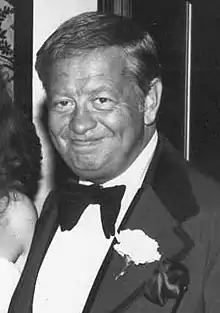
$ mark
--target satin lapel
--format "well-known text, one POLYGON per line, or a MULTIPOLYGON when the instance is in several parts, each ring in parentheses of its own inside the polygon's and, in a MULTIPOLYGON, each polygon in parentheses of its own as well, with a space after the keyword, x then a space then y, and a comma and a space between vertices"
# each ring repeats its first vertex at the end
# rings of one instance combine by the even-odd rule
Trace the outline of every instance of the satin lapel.
POLYGON ((35 286, 38 273, 44 257, 52 239, 58 227, 57 222, 57 209, 53 200, 53 192, 51 192, 46 201, 42 213, 42 217, 40 218, 36 228, 35 234, 29 255, 26 264, 19 282, 12 298, 11 304, 8 313, 32 313, 32 305, 35 286))
MULTIPOLYGON (((186 232, 182 229, 181 224, 183 221, 198 213, 198 207, 192 194, 191 188, 186 175, 178 165, 174 157, 175 162, 170 162, 170 152, 162 140, 159 145, 147 177, 144 182, 142 187, 137 194, 121 224, 119 230, 128 229, 142 229, 149 236, 157 241, 159 245, 161 254, 163 258, 168 258, 175 257, 175 261, 181 261, 188 253, 193 246, 193 242, 186 232), (176 207, 173 207, 172 194, 174 199, 174 203, 176 207), (187 206, 184 209, 182 203, 187 206), (156 170, 160 167, 160 172, 156 170), (187 196, 187 200, 182 198, 187 196), (167 161, 169 161, 169 168, 167 162, 167 161), (172 164, 176 165, 172 168, 172 164), (162 173, 162 177, 158 177, 162 173), (165 172, 168 168, 168 173, 165 172)), ((147 280, 152 276, 154 271, 158 265, 158 261, 150 264, 129 267, 123 276, 117 278, 124 269, 125 265, 125 260, 114 249, 115 240, 112 244, 99 272, 96 279, 83 312, 84 313, 101 313, 105 312, 114 313, 122 313, 144 293, 144 287, 147 280)))
MULTIPOLYGON (((135 301, 138 297, 143 295, 145 283, 152 277, 154 271, 158 265, 158 262, 140 266, 133 265, 125 271, 123 276, 117 278, 123 270, 125 266, 125 260, 111 246, 111 248, 98 278, 96 289, 99 283, 99 289, 94 297, 92 308, 89 312, 93 313, 110 312, 122 312, 135 301)), ((167 211, 151 187, 149 186, 140 196, 139 200, 130 216, 122 229, 141 229, 149 236, 157 241, 160 248, 160 252, 164 258, 170 258, 174 256, 180 258, 187 253, 192 246, 192 243, 190 239, 167 211)), ((144 250, 144 247, 139 248, 144 250)))

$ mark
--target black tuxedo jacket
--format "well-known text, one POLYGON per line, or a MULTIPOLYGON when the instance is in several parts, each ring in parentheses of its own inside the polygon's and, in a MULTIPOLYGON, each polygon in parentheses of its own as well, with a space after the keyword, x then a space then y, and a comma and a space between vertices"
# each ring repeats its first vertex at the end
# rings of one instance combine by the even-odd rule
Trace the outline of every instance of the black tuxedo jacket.
MULTIPOLYGON (((169 258, 177 256, 179 261, 187 267, 189 271, 190 281, 188 290, 185 294, 176 312, 181 313, 220 313, 220 221, 219 217, 220 201, 220 188, 216 183, 189 169, 187 164, 171 146, 167 140, 160 137, 156 151, 147 175, 142 186, 137 193, 130 206, 119 229, 142 229, 149 236, 157 241, 164 257, 169 258)), ((115 241, 113 241, 94 283, 82 313, 171 313, 176 302, 171 299, 162 307, 152 303, 146 298, 144 290, 145 283, 152 276, 157 264, 157 261, 147 265, 131 266, 124 275, 118 279, 115 279, 125 265, 124 260, 113 248, 115 241)), ((11 301, 8 313, 31 313, 34 292, 37 275, 47 250, 58 227, 56 205, 53 201, 53 190, 46 201, 40 218, 38 222, 28 259, 22 275, 11 301)))

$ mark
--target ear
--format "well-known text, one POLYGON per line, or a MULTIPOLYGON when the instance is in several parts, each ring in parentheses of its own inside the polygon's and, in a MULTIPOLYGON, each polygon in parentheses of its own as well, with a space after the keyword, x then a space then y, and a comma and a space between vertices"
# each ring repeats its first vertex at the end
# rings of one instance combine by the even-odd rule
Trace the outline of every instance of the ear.
POLYGON ((156 118, 157 112, 158 111, 161 99, 162 91, 162 83, 160 79, 159 78, 155 78, 151 83, 150 85, 150 89, 146 97, 145 98, 145 108, 144 119, 145 125, 149 125, 153 124, 156 118))

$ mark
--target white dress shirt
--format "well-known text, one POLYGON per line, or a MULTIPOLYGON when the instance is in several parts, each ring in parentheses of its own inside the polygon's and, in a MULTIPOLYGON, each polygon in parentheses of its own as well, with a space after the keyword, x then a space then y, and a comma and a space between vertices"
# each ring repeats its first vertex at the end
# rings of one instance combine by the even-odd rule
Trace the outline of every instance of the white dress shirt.
MULTIPOLYGON (((33 306, 33 313, 54 313, 67 312, 81 313, 98 272, 114 238, 106 239, 102 228, 99 205, 89 205, 82 214, 76 226, 70 231, 61 231, 59 227, 49 248, 39 271, 35 290, 33 306)), ((126 190, 122 200, 121 207, 116 223, 115 227, 118 228, 134 196, 141 185, 147 171, 155 150, 158 138, 157 132, 155 132, 149 143, 129 168, 122 174, 114 179, 102 185, 108 187, 122 184, 126 185, 126 190)))

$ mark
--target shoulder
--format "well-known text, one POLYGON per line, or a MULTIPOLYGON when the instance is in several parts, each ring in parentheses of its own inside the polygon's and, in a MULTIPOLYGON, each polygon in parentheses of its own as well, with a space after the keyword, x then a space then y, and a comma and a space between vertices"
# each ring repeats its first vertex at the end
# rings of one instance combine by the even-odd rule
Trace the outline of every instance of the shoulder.
POLYGON ((26 253, 29 248, 31 242, 37 219, 37 212, 35 207, 32 201, 25 195, 16 191, 10 193, 8 199, 6 196, 0 200, 0 220, 1 226, 3 226, 16 237, 20 244, 21 244, 23 253, 26 253))
POLYGON ((189 167, 189 177, 193 193, 197 204, 199 208, 199 213, 193 218, 186 223, 190 225, 193 232, 197 231, 201 232, 199 239, 203 238, 204 241, 212 239, 212 241, 220 240, 220 184, 211 177, 202 173, 194 168, 189 167))
POLYGON ((196 202, 199 207, 199 213, 185 222, 184 226, 193 239, 196 245, 200 245, 202 250, 209 251, 209 257, 213 257, 220 252, 220 184, 211 177, 200 172, 195 169, 190 167, 189 170, 189 177, 193 192, 196 202))
POLYGON ((0 199, 0 213, 2 217, 6 217, 11 221, 9 222, 17 223, 22 221, 22 223, 34 220, 36 221, 37 213, 36 209, 33 203, 27 196, 22 193, 15 191, 9 193, 8 197, 4 197, 0 199))
POLYGON ((191 167, 189 169, 189 177, 194 195, 195 195, 196 200, 201 210, 201 211, 205 211, 204 215, 208 214, 215 215, 220 215, 220 183, 215 180, 211 177, 202 173, 191 167))

